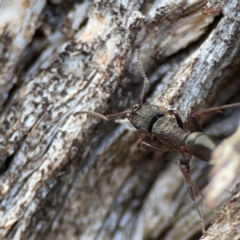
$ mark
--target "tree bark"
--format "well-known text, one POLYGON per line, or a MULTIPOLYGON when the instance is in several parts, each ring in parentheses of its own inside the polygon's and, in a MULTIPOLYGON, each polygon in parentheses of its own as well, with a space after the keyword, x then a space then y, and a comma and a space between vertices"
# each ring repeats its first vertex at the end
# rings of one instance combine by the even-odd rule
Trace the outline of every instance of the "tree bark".
POLYGON ((213 166, 198 160, 192 162, 190 174, 205 196, 204 200, 198 196, 196 200, 204 216, 205 224, 212 226, 202 237, 201 231, 202 225, 196 210, 188 197, 182 176, 175 161, 180 158, 177 153, 161 154, 141 151, 137 148, 138 134, 127 122, 106 121, 80 113, 84 111, 93 111, 103 114, 117 113, 137 103, 142 86, 142 77, 138 70, 137 55, 138 51, 150 84, 146 101, 160 106, 163 111, 176 109, 186 124, 189 108, 205 108, 239 101, 240 27, 240 0, 214 1, 188 1, 182 0, 150 1, 86 1, 20 1, 13 0, 0 2, 0 102, 1 106, 0 135, 0 217, 0 239, 194 239, 218 239, 225 234, 233 239, 239 237, 239 187, 235 188, 231 199, 211 225, 215 215, 212 209, 221 209, 239 180, 240 159, 239 130, 236 131, 240 116, 238 108, 225 110, 221 116, 202 118, 207 133, 226 139, 214 151, 210 162, 213 166))

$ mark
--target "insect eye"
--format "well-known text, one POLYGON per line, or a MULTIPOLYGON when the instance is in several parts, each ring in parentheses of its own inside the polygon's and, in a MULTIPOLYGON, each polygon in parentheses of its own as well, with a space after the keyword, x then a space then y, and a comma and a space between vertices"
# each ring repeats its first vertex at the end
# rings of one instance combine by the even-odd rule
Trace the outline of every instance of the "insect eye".
POLYGON ((132 109, 133 112, 137 111, 139 109, 139 105, 137 104, 133 106, 132 109))

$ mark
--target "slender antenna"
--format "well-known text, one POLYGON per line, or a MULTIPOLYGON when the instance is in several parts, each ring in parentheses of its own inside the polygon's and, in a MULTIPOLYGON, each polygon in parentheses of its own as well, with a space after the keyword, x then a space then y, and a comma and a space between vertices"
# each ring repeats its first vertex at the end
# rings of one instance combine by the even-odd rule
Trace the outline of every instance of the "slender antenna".
POLYGON ((75 112, 74 115, 75 116, 79 114, 88 114, 86 115, 91 116, 102 119, 107 121, 109 119, 107 117, 99 113, 90 111, 82 111, 78 112, 75 112))
POLYGON ((106 116, 107 119, 109 120, 118 118, 120 116, 127 116, 125 115, 132 113, 128 110, 126 111, 120 112, 115 114, 107 115, 106 116))
POLYGON ((139 71, 141 74, 144 80, 143 85, 142 91, 139 99, 139 103, 142 104, 145 96, 146 91, 149 85, 149 81, 144 71, 142 62, 140 56, 140 50, 138 50, 137 53, 137 64, 139 71))
POLYGON ((126 111, 120 112, 115 114, 107 115, 105 116, 99 113, 91 111, 85 111, 75 112, 74 115, 75 116, 79 114, 88 114, 86 115, 94 117, 105 120, 106 121, 110 120, 115 119, 120 116, 124 116, 123 115, 125 116, 131 112, 128 110, 126 111))

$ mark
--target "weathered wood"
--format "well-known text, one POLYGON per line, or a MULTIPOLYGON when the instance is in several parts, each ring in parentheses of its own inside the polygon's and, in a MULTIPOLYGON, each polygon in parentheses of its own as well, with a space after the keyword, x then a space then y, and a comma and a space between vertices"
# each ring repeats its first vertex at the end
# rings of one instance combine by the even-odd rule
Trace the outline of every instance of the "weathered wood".
MULTIPOLYGON (((0 137, 0 166, 2 174, 0 180, 0 235, 2 239, 53 239, 189 239, 201 231, 201 225, 197 213, 188 196, 179 170, 175 161, 179 156, 171 154, 165 156, 140 152, 137 148, 138 134, 130 128, 128 124, 119 124, 81 115, 80 111, 95 111, 101 113, 112 113, 125 109, 136 102, 142 82, 137 67, 136 51, 140 49, 141 59, 151 84, 146 101, 159 105, 163 110, 176 109, 185 121, 189 107, 199 108, 224 104, 239 94, 240 12, 240 1, 233 0, 212 2, 214 11, 202 0, 191 1, 179 0, 154 1, 150 4, 142 1, 98 1, 79 3, 63 1, 32 1, 6 1, 0 4, 0 84, 1 88, 0 101, 2 107, 0 137), (9 17, 16 8, 22 11, 13 19, 9 17)), ((204 189, 207 183, 207 164, 195 160, 192 165, 192 176, 206 195, 206 201, 213 202, 212 206, 216 207, 214 200, 210 197, 211 187, 204 189)), ((197 198, 207 225, 214 219, 213 210, 203 207, 201 198, 197 198)), ((220 130, 226 134, 226 126, 239 122, 239 116, 232 118, 230 112, 220 130)), ((236 182, 238 170, 232 173, 236 178, 234 182, 230 181, 228 186, 230 190, 236 182)), ((234 161, 239 161, 239 148, 234 148, 236 152, 234 161)), ((212 121, 213 126, 209 131, 216 129, 215 121, 212 121)), ((211 233, 214 239, 217 234, 211 233)))
MULTIPOLYGON (((208 230, 201 239, 204 240, 220 239, 224 240, 231 239, 239 239, 240 237, 240 231, 239 227, 240 217, 239 213, 240 209, 240 187, 239 183, 238 183, 235 188, 230 199, 226 204, 222 210, 218 215, 208 230)), ((239 158, 237 159, 239 162, 239 158)), ((239 156, 239 152, 238 155, 239 156)))

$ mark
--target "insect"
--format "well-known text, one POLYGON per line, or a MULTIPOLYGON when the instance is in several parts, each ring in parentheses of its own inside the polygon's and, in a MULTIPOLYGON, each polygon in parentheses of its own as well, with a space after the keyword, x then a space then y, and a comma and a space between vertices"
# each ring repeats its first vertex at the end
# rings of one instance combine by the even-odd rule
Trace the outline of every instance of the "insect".
POLYGON ((188 115, 188 128, 184 129, 182 121, 178 113, 174 110, 169 110, 169 115, 165 115, 158 106, 146 103, 144 103, 144 99, 146 91, 149 85, 149 82, 143 69, 142 63, 138 54, 138 68, 144 80, 143 85, 138 104, 131 107, 128 110, 114 114, 105 116, 98 113, 89 111, 76 113, 85 114, 106 120, 111 120, 123 116, 127 118, 131 123, 141 134, 139 144, 143 147, 155 151, 159 151, 164 153, 177 150, 182 157, 178 162, 179 168, 183 175, 189 195, 194 204, 203 223, 203 231, 204 229, 204 224, 203 217, 196 203, 195 198, 196 192, 202 194, 195 185, 190 175, 190 162, 193 156, 205 161, 209 160, 212 152, 216 145, 207 135, 202 132, 202 129, 197 120, 200 115, 207 114, 215 112, 219 112, 226 108, 233 107, 239 107, 240 103, 226 105, 219 107, 211 108, 196 112, 194 112, 191 108, 188 115))

